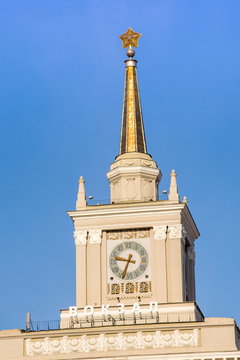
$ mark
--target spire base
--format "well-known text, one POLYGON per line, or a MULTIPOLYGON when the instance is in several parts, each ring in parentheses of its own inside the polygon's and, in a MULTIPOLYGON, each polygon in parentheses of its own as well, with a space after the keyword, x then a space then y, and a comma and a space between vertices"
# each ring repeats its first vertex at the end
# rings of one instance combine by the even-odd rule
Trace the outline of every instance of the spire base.
POLYGON ((162 174, 158 168, 156 162, 152 160, 151 156, 147 154, 135 152, 127 153, 117 156, 116 161, 111 164, 110 171, 106 174, 110 183, 111 203, 146 201, 154 201, 158 200, 158 184, 161 179, 162 174))

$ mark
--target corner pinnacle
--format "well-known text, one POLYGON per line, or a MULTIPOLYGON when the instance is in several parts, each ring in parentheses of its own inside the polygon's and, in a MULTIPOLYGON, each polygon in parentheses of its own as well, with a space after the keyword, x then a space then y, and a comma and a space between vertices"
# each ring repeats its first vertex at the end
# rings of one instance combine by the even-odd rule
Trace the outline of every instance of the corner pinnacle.
POLYGON ((177 176, 175 170, 173 169, 170 175, 171 179, 170 184, 169 194, 168 199, 172 201, 176 201, 179 202, 179 197, 177 185, 176 176, 177 176))
POLYGON ((82 175, 79 180, 79 186, 77 199, 76 204, 76 208, 77 210, 81 208, 86 206, 87 205, 86 200, 85 184, 85 181, 82 175))

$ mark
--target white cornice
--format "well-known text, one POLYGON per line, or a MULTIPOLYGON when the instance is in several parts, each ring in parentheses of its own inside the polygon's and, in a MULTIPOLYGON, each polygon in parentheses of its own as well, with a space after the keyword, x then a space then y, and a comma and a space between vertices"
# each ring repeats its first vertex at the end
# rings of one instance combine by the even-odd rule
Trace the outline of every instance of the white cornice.
POLYGON ((88 208, 83 209, 85 210, 81 210, 71 211, 67 212, 69 216, 73 218, 82 217, 87 217, 96 216, 101 217, 111 215, 128 215, 132 214, 134 215, 143 213, 144 214, 149 213, 168 212, 172 213, 173 212, 183 210, 185 205, 180 203, 168 205, 169 204, 159 204, 159 206, 150 206, 152 205, 145 206, 141 204, 134 204, 135 206, 128 205, 124 207, 116 207, 116 205, 109 205, 106 207, 96 206, 94 209, 88 208))
POLYGON ((200 235, 195 223, 186 204, 179 203, 175 204, 161 203, 155 204, 142 205, 125 206, 125 207, 113 205, 94 207, 88 207, 83 210, 71 211, 67 213, 73 221, 82 219, 83 223, 80 230, 84 230, 84 222, 89 220, 92 221, 101 221, 101 228, 114 229, 114 224, 110 225, 108 221, 114 218, 123 219, 123 221, 118 222, 118 228, 124 228, 124 226, 129 227, 129 222, 126 226, 125 223, 124 218, 131 218, 131 226, 135 227, 137 226, 144 227, 164 225, 176 225, 182 223, 186 229, 188 234, 189 240, 193 241, 200 235), (163 219, 162 214, 167 215, 171 215, 178 214, 179 218, 179 221, 168 219, 170 220, 163 219), (136 216, 141 218, 142 220, 133 221, 136 216), (150 216, 154 218, 149 221, 150 216))
POLYGON ((183 212, 182 213, 182 222, 187 232, 188 236, 190 236, 189 240, 192 241, 196 238, 196 229, 197 231, 197 237, 201 236, 194 220, 190 211, 187 205, 186 203, 186 205, 183 212))
POLYGON ((109 178, 111 177, 111 178, 120 174, 129 174, 129 173, 133 174, 140 173, 144 173, 150 175, 157 176, 160 174, 160 170, 155 168, 151 168, 146 166, 121 166, 109 171, 107 174, 108 179, 109 178))

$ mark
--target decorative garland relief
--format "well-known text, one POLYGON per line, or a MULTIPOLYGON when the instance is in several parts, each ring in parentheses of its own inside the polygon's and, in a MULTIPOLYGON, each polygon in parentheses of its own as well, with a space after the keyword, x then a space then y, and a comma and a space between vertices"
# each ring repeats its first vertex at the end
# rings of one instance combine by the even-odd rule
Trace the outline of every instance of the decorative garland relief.
POLYGON ((42 340, 34 341, 30 339, 25 340, 25 350, 26 356, 43 355, 50 355, 58 353, 64 354, 73 353, 86 353, 92 351, 100 352, 107 351, 117 351, 133 349, 142 349, 153 348, 158 349, 176 347, 186 347, 184 346, 194 347, 198 345, 198 337, 199 339, 198 329, 194 329, 193 331, 184 333, 177 330, 167 333, 163 333, 160 331, 149 333, 145 335, 143 332, 138 332, 134 335, 130 335, 119 333, 111 335, 101 334, 97 336, 90 336, 84 335, 77 337, 72 337, 64 336, 58 339, 52 339, 47 337, 42 340))

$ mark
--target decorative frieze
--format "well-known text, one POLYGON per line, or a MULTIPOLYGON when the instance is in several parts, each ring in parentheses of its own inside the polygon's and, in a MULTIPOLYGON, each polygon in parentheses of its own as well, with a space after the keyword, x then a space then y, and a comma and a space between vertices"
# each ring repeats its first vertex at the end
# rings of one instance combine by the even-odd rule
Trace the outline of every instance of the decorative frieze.
POLYGON ((149 238, 150 236, 150 230, 148 229, 130 229, 128 230, 111 231, 107 231, 106 236, 107 240, 125 240, 134 239, 149 238))
POLYGON ((117 161, 112 164, 111 165, 110 169, 112 170, 118 167, 125 167, 142 166, 156 169, 157 167, 156 162, 152 160, 148 160, 139 158, 135 158, 133 159, 122 159, 117 161))
POLYGON ((86 245, 87 243, 87 230, 82 230, 84 231, 75 231, 74 234, 75 243, 76 247, 78 245, 86 245))
POLYGON ((182 332, 178 330, 166 332, 159 331, 151 332, 146 334, 143 332, 138 332, 130 335, 122 333, 117 333, 108 335, 103 333, 95 336, 89 336, 85 335, 73 337, 64 336, 59 338, 52 339, 47 337, 42 340, 35 340, 29 339, 25 340, 25 352, 26 356, 43 355, 65 354, 74 353, 85 353, 93 351, 97 352, 110 351, 120 351, 132 349, 144 349, 153 348, 158 349, 184 347, 194 347, 198 346, 199 333, 198 329, 193 329, 195 330, 182 332))

